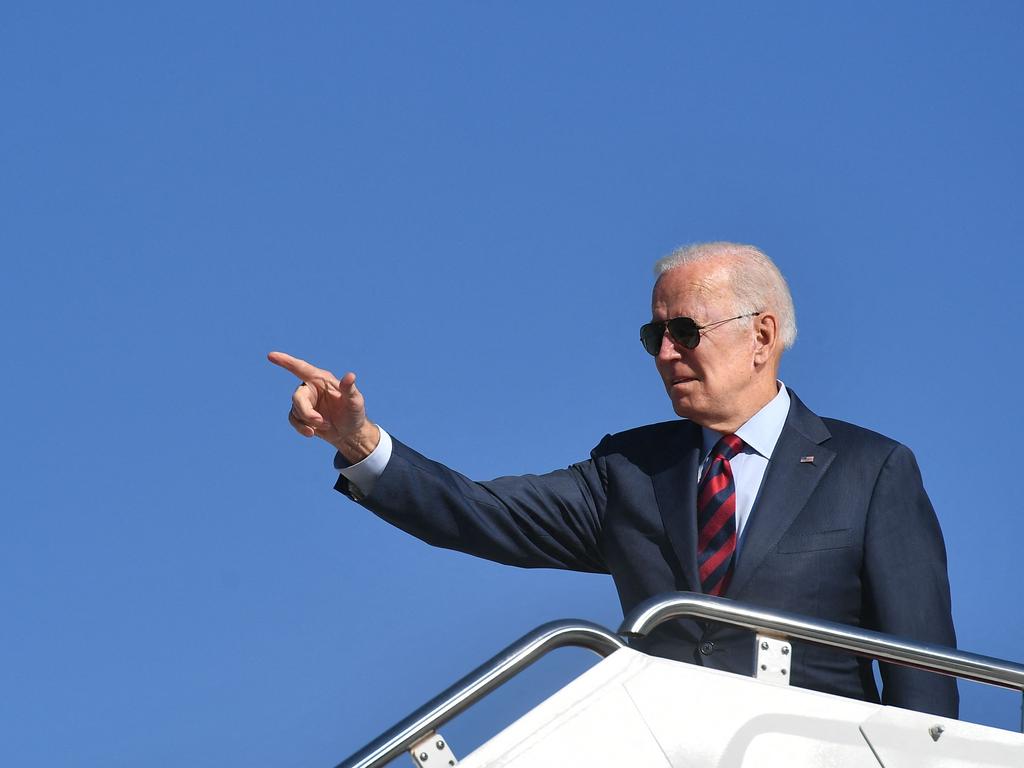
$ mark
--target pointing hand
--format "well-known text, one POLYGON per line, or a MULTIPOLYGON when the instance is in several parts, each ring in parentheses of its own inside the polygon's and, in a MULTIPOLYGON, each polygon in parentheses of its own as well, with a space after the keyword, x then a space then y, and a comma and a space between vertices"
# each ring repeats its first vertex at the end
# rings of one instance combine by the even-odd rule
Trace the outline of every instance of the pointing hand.
POLYGON ((303 360, 275 351, 267 355, 270 362, 290 372, 303 382, 293 393, 288 419, 297 432, 306 437, 319 437, 334 446, 349 462, 356 463, 370 454, 379 441, 379 429, 366 418, 364 398, 355 385, 356 375, 350 372, 339 379, 329 371, 318 368, 303 360))

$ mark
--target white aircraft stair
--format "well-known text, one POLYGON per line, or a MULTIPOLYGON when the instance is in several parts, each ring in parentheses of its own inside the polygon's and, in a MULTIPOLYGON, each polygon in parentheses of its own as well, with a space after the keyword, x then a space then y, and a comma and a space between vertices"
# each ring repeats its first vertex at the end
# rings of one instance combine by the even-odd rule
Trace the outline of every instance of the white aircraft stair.
POLYGON ((420 768, 535 768, 580 766, 610 768, 951 768, 955 766, 1024 768, 1024 734, 788 686, 789 638, 844 648, 858 654, 1024 691, 1024 666, 948 648, 913 643, 879 633, 748 606, 725 599, 687 593, 674 593, 649 600, 628 616, 617 635, 589 622, 563 621, 542 626, 509 647, 344 762, 338 768, 380 767, 406 751, 420 768), (553 648, 568 645, 588 647, 606 658, 459 761, 437 729, 440 725, 553 648), (661 622, 682 616, 724 622, 756 630, 757 674, 752 678, 646 655, 626 647, 625 638, 644 635, 661 622))

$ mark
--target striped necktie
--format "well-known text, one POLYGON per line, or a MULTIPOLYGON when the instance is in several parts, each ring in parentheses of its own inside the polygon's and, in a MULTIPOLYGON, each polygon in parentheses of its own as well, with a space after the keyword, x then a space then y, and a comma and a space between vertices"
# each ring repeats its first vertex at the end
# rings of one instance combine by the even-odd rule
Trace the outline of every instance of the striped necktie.
POLYGON ((735 507, 736 498, 734 481, 730 460, 743 449, 743 441, 735 435, 724 435, 711 452, 708 466, 698 488, 697 504, 698 512, 698 544, 697 548, 699 575, 703 593, 713 595, 721 595, 728 587, 732 574, 736 540, 735 507))

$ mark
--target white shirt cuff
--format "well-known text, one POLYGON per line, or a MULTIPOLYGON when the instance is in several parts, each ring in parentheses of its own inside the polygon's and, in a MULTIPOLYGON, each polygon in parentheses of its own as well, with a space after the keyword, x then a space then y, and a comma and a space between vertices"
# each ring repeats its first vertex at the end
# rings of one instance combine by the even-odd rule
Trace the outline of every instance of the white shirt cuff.
POLYGON ((385 469, 391 457, 393 448, 392 439, 388 433, 378 425, 380 436, 378 444, 372 452, 362 460, 355 464, 345 467, 337 467, 340 473, 351 485, 356 487, 362 497, 370 495, 377 480, 385 469))

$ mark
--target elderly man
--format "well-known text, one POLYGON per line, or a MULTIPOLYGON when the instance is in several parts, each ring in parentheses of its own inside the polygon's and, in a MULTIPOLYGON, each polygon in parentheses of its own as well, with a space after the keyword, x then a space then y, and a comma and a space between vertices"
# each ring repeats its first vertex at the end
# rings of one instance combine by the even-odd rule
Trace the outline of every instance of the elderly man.
MULTIPOLYGON (((338 489, 393 524, 430 543, 518 566, 563 568, 612 574, 625 612, 648 597, 675 589, 703 592, 954 647, 944 542, 913 456, 906 447, 868 430, 813 414, 777 378, 781 355, 796 337, 794 310, 786 282, 770 259, 753 246, 712 243, 681 248, 657 263, 651 321, 641 328, 641 341, 655 361, 678 419, 605 437, 587 460, 553 473, 475 482, 411 450, 369 421, 352 372, 342 378, 278 352, 269 359, 301 378, 288 418, 300 435, 321 437, 337 449, 338 489)), ((752 633, 720 625, 680 620, 662 625, 644 641, 642 651, 749 675, 753 664, 752 633)), ((869 701, 880 701, 869 661, 795 642, 792 684, 869 701)), ((959 701, 954 679, 882 664, 883 703, 956 717, 959 701)))

